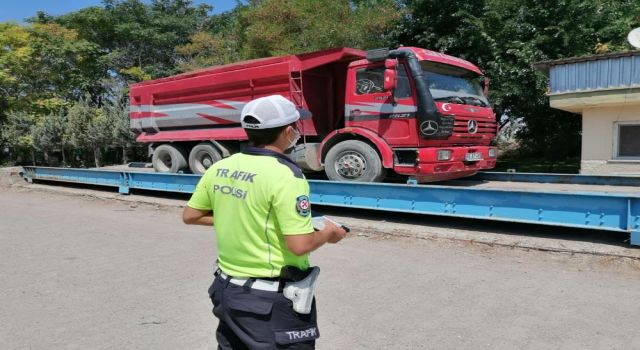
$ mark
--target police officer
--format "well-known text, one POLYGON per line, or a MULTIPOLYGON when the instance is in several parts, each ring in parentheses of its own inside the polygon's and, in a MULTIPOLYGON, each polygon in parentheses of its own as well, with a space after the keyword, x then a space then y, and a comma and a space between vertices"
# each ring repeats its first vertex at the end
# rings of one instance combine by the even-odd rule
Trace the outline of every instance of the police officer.
POLYGON ((183 213, 183 220, 186 224, 215 225, 218 253, 218 269, 209 293, 214 306, 213 313, 219 320, 216 336, 220 349, 313 349, 319 334, 316 319, 315 300, 308 314, 297 313, 292 307, 292 302, 282 294, 284 282, 281 276, 284 266, 310 272, 308 254, 326 243, 336 243, 347 235, 344 229, 326 221, 323 230, 316 231, 312 228, 308 184, 299 167, 284 155, 284 151, 294 146, 300 137, 296 124, 301 116, 294 105, 282 96, 274 95, 253 100, 244 106, 241 115, 241 123, 248 136, 250 145, 241 152, 215 163, 204 173, 183 213))

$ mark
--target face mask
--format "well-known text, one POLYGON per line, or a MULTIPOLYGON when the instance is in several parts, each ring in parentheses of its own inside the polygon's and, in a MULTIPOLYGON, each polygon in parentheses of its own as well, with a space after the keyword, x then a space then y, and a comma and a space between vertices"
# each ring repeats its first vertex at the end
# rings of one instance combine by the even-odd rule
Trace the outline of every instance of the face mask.
POLYGON ((295 147, 301 136, 298 130, 294 129, 295 136, 294 136, 293 140, 289 140, 290 143, 288 148, 290 149, 295 147))

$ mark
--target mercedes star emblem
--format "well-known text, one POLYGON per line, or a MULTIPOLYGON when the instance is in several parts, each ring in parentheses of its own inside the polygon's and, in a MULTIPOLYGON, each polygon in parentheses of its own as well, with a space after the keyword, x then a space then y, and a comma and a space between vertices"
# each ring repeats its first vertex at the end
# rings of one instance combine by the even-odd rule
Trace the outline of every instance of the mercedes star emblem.
POLYGON ((420 129, 423 134, 428 136, 436 134, 438 131, 439 127, 437 122, 432 120, 427 120, 429 121, 425 121, 420 125, 420 129))
POLYGON ((467 128, 469 133, 471 134, 475 134, 478 130, 478 122, 475 120, 472 119, 468 121, 468 126, 467 128))

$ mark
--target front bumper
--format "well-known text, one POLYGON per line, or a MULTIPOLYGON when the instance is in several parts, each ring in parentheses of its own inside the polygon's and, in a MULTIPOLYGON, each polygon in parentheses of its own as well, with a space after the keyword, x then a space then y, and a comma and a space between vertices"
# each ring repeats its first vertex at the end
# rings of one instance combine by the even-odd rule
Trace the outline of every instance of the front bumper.
POLYGON ((481 170, 485 170, 494 168, 496 164, 496 158, 489 157, 490 149, 494 149, 494 154, 498 154, 494 147, 488 146, 473 146, 467 147, 460 146, 456 147, 436 148, 418 148, 416 151, 416 157, 415 164, 395 164, 394 171, 398 174, 410 176, 419 182, 426 182, 441 181, 470 176, 481 170), (451 159, 439 161, 437 156, 439 150, 451 150, 451 159), (480 153, 483 159, 476 161, 466 161, 465 158, 468 153, 480 153))

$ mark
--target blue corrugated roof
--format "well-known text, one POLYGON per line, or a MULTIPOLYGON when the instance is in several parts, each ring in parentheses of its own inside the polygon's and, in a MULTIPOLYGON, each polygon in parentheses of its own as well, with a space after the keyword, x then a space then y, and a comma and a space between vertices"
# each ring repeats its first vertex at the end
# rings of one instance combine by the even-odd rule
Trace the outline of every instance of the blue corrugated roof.
POLYGON ((624 52, 571 58, 537 63, 536 67, 548 72, 550 80, 550 90, 551 94, 595 91, 608 89, 640 87, 640 51, 624 52))

